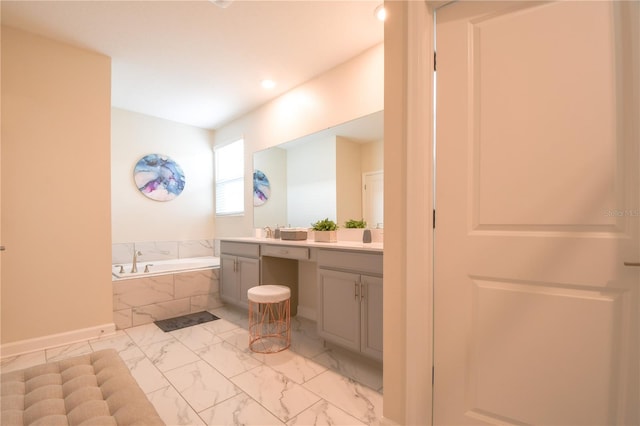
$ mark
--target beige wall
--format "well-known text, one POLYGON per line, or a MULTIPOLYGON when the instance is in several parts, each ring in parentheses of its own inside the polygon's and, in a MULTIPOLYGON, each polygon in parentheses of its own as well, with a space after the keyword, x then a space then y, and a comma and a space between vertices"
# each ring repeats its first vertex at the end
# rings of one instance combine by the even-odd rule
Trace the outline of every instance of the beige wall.
POLYGON ((372 142, 362 145, 361 154, 361 167, 362 173, 380 171, 384 170, 384 143, 381 139, 380 141, 372 142))
MULTIPOLYGON (((215 145, 233 141, 240 137, 244 137, 245 145, 245 176, 252 176, 252 156, 253 152, 293 140, 348 121, 382 110, 384 105, 384 48, 382 43, 367 50, 360 55, 302 85, 247 115, 216 130, 214 140, 215 145)), ((241 236, 251 236, 253 227, 252 196, 252 179, 245 179, 245 214, 241 216, 216 218, 216 237, 241 236)))
POLYGON ((351 219, 360 220, 362 217, 362 183, 361 160, 361 153, 363 145, 342 137, 336 137, 336 195, 337 225, 343 228, 345 222, 351 219))
POLYGON ((153 241, 173 241, 214 239, 214 208, 212 131, 120 109, 113 108, 111 130, 111 190, 112 227, 113 243, 153 241), (152 153, 167 155, 180 165, 185 175, 185 188, 177 198, 167 202, 160 202, 148 198, 138 191, 133 180, 133 169, 138 160, 144 156, 152 153))
POLYGON ((112 322, 110 176, 110 58, 16 30, 2 27, 2 36, 2 243, 8 249, 2 253, 2 344, 104 325, 112 322))

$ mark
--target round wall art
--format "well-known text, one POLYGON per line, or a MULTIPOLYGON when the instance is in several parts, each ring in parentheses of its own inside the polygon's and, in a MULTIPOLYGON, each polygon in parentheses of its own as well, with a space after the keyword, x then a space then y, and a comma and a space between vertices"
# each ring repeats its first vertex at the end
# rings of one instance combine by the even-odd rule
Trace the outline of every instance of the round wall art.
POLYGON ((185 177, 182 168, 174 161, 168 157, 160 154, 148 154, 139 160, 135 166, 134 171, 134 179, 137 187, 142 194, 151 199, 158 201, 169 201, 174 199, 183 191, 185 184, 185 177))
POLYGON ((254 206, 260 206, 267 202, 270 196, 270 184, 268 179, 264 172, 259 170, 255 170, 253 174, 253 202, 254 206))

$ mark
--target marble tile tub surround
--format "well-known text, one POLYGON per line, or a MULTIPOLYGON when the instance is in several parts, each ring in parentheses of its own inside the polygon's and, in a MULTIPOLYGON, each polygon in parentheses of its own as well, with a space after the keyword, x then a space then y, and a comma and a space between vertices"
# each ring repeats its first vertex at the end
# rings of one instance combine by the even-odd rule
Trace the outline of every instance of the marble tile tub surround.
POLYGON ((165 319, 210 309, 222 306, 222 302, 219 295, 219 268, 185 272, 113 281, 113 318, 117 329, 123 329, 165 319))
POLYGON ((2 373, 50 361, 58 360, 107 348, 116 349, 131 371, 134 377, 167 425, 215 425, 228 424, 293 426, 298 425, 378 425, 382 423, 382 368, 353 360, 342 353, 326 347, 316 333, 316 323, 302 318, 294 318, 292 325, 292 341, 296 343, 288 350, 272 355, 254 354, 247 349, 248 336, 246 331, 247 311, 238 308, 225 306, 210 311, 222 319, 167 333, 163 332, 152 323, 119 331, 115 335, 3 359, 1 365, 2 373))
POLYGON ((133 258, 134 251, 139 251, 143 254, 138 257, 139 261, 144 262, 164 260, 210 256, 218 256, 220 252, 215 250, 215 244, 213 239, 210 240, 163 241, 138 242, 126 243, 117 243, 112 245, 112 264, 131 263, 133 258))

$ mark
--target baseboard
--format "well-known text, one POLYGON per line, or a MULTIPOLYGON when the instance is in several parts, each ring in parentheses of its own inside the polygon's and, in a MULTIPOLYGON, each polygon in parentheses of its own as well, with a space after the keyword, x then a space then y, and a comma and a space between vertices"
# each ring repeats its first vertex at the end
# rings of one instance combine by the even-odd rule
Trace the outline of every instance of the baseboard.
POLYGON ((307 308, 303 306, 299 305, 298 304, 297 311, 297 316, 298 316, 314 321, 316 321, 316 311, 313 309, 307 308))
POLYGON ((14 356, 39 350, 43 350, 51 348, 106 336, 115 333, 116 329, 114 322, 102 325, 55 334, 4 344, 0 346, 0 357, 5 358, 5 357, 14 356))

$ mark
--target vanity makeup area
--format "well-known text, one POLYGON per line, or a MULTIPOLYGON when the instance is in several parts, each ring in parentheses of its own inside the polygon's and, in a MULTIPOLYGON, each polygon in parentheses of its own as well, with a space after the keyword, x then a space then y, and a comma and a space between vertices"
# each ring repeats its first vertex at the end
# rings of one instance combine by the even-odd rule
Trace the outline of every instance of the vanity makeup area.
POLYGON ((254 202, 254 224, 256 237, 222 238, 220 245, 221 273, 220 296, 225 302, 244 307, 248 307, 247 290, 258 283, 286 285, 291 288, 291 316, 297 315, 316 321, 319 335, 326 341, 378 361, 382 361, 382 316, 383 272, 382 214, 383 138, 382 129, 383 113, 379 112, 295 141, 254 153, 254 173, 259 170, 268 180, 267 199, 254 202), (337 243, 315 242, 309 228, 314 221, 330 218, 339 225, 337 243), (268 227, 272 229, 282 226, 308 230, 308 237, 304 240, 288 240, 264 237, 262 229, 268 227), (372 231, 373 243, 362 243, 362 229, 345 229, 344 224, 351 219, 359 220, 364 218, 372 231))

